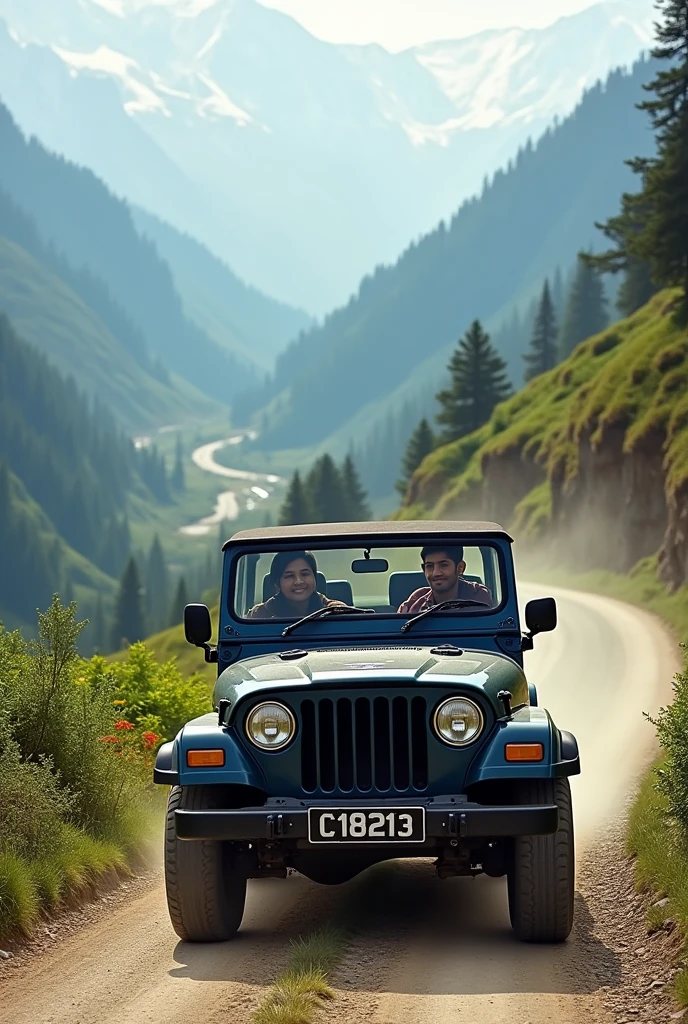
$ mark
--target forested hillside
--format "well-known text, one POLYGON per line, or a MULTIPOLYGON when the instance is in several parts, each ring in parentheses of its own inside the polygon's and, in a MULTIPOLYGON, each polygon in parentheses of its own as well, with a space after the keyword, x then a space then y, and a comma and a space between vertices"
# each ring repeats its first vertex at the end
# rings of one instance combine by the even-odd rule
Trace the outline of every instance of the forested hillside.
POLYGON ((411 480, 401 515, 410 518, 494 519, 513 529, 523 543, 543 553, 554 546, 559 558, 578 572, 593 568, 626 572, 641 559, 660 552, 660 570, 664 581, 674 588, 688 582, 688 544, 683 523, 688 491, 688 334, 675 320, 680 296, 664 290, 639 311, 578 346, 572 355, 555 369, 534 379, 525 389, 498 407, 484 427, 436 450, 425 459, 411 480))
POLYGON ((100 401, 90 402, 80 393, 72 379, 65 379, 43 356, 17 336, 6 317, 0 317, 0 562, 1 566, 0 610, 14 621, 31 621, 37 605, 48 601, 55 590, 72 595, 78 588, 87 608, 92 608, 98 592, 108 597, 128 555, 131 543, 126 515, 128 495, 135 490, 152 504, 170 499, 165 470, 154 451, 136 451, 131 441, 118 430, 110 414, 100 401))
POLYGON ((502 311, 505 316, 515 301, 531 298, 557 266, 568 267, 577 250, 590 247, 595 241, 594 222, 611 214, 633 178, 623 162, 628 153, 651 154, 654 144, 644 116, 634 108, 653 69, 642 61, 630 73, 619 71, 587 93, 574 114, 549 131, 535 147, 527 146, 510 167, 486 183, 481 195, 465 203, 451 221, 411 246, 393 267, 379 268, 362 282, 358 295, 315 328, 301 336, 279 358, 270 387, 236 402, 237 417, 256 416, 266 447, 287 447, 316 443, 346 423, 368 403, 375 402, 412 377, 419 364, 457 338, 475 317, 488 320, 502 311))
POLYGON ((213 402, 197 390, 169 374, 160 361, 151 359, 143 337, 126 315, 112 300, 105 286, 85 270, 75 271, 51 249, 42 244, 31 221, 13 205, 0 188, 0 311, 9 316, 22 336, 47 355, 64 374, 73 375, 79 386, 108 405, 129 430, 149 429, 160 424, 194 418, 213 408, 213 402))
POLYGON ((262 373, 273 368, 276 357, 299 332, 309 326, 311 320, 306 313, 268 297, 235 276, 225 263, 192 237, 179 231, 145 211, 135 207, 132 212, 139 233, 153 241, 160 255, 170 267, 177 290, 182 298, 185 314, 207 333, 212 340, 248 365, 257 367, 262 373))
POLYGON ((54 248, 76 272, 88 271, 99 312, 108 305, 111 318, 113 302, 126 317, 131 354, 144 365, 154 359, 209 396, 226 403, 237 389, 247 386, 253 378, 252 371, 210 340, 206 333, 186 317, 169 268, 159 256, 153 244, 139 236, 126 203, 115 197, 95 175, 48 152, 35 139, 25 140, 6 108, 0 103, 0 186, 22 211, 30 216, 43 243, 54 248))

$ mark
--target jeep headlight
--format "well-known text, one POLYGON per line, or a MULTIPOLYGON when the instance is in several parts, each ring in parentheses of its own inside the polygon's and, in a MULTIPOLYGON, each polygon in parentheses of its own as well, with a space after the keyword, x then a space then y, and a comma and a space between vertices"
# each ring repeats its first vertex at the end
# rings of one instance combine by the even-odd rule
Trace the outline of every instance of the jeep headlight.
POLYGON ((434 725, 435 731, 439 738, 450 745, 458 747, 467 745, 474 741, 482 732, 484 723, 483 713, 477 704, 465 697, 454 697, 442 702, 438 707, 434 716, 434 725))
POLYGON ((246 717, 246 731, 249 739, 258 747, 264 750, 280 750, 290 743, 296 733, 296 724, 293 713, 285 706, 276 702, 265 702, 254 707, 246 717))

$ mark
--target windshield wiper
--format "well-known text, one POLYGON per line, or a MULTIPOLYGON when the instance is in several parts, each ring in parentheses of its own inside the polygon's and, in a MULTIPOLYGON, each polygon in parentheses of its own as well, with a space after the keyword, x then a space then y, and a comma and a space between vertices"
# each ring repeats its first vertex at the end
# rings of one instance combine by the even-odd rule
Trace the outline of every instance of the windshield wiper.
POLYGON ((430 615, 436 612, 452 608, 460 608, 472 606, 476 606, 488 609, 490 607, 483 602, 479 602, 472 599, 466 599, 460 600, 454 599, 452 600, 447 600, 431 606, 422 612, 410 619, 401 626, 401 632, 406 632, 413 624, 418 622, 430 615))
POLYGON ((306 616, 287 626, 282 632, 282 636, 286 636, 300 626, 313 620, 323 617, 333 615, 360 614, 374 614, 373 609, 364 609, 352 606, 342 605, 331 605, 320 608, 306 616))

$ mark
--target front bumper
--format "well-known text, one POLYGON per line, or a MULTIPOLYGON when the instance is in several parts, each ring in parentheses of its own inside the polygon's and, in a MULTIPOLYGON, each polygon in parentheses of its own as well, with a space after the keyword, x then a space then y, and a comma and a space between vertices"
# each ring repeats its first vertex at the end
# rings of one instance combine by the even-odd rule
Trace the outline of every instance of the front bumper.
MULTIPOLYGON (((556 833, 558 826, 558 809, 556 805, 515 805, 487 806, 468 802, 457 797, 402 802, 404 807, 411 805, 425 808, 426 840, 486 839, 531 835, 546 835, 556 833)), ((271 800, 265 806, 226 810, 175 810, 175 833, 179 840, 266 841, 305 841, 308 846, 308 807, 332 806, 332 802, 271 800)), ((400 801, 382 801, 375 804, 375 809, 401 806, 400 801)), ((346 809, 346 801, 341 801, 342 809, 346 809)))

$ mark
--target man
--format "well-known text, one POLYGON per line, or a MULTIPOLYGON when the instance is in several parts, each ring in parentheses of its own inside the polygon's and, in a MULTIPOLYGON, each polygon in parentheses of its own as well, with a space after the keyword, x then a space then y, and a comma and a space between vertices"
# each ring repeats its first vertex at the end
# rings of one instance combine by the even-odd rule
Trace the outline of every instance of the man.
POLYGON ((463 579, 466 568, 463 546, 444 547, 426 546, 421 550, 421 564, 429 585, 418 589, 399 607, 398 613, 411 615, 420 613, 433 606, 447 600, 471 600, 490 607, 495 606, 491 591, 484 585, 463 579))

